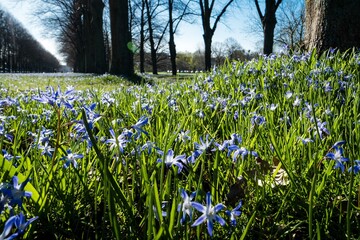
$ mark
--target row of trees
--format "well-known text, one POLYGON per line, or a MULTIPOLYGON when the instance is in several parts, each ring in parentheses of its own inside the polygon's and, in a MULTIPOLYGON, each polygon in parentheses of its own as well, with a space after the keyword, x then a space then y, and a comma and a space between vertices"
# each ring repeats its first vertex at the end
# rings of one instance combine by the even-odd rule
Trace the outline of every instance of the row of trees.
MULTIPOLYGON (((103 73, 108 71, 113 74, 134 75, 134 64, 133 57, 136 53, 140 71, 145 72, 147 52, 150 56, 153 74, 158 74, 158 63, 165 56, 164 52, 168 53, 173 74, 177 73, 177 55, 175 41, 175 34, 182 21, 201 23, 203 31, 204 49, 204 69, 209 70, 219 51, 213 45, 212 39, 219 23, 224 17, 230 7, 236 8, 245 3, 238 0, 107 0, 40 0, 38 16, 45 16, 45 21, 61 43, 61 51, 75 71, 84 72, 103 73)), ((294 47, 313 48, 320 38, 331 39, 338 35, 345 36, 341 32, 346 31, 347 36, 354 38, 357 28, 350 31, 345 30, 348 24, 354 22, 355 26, 358 18, 349 19, 345 11, 358 12, 358 1, 347 0, 340 3, 336 0, 306 1, 307 28, 308 32, 306 41, 303 41, 304 33, 304 11, 291 11, 287 7, 281 8, 288 1, 276 0, 248 0, 256 9, 263 34, 263 53, 268 54, 273 52, 274 40, 294 47), (277 35, 274 28, 278 23, 279 9, 287 24, 282 26, 277 35), (331 28, 330 35, 321 34, 331 28), (334 16, 334 20, 326 20, 331 18, 330 13, 334 16), (339 26, 335 31, 334 26, 339 26), (340 25, 336 20, 340 20, 340 25)), ((337 47, 339 41, 346 42, 345 46, 356 46, 358 41, 347 41, 340 37, 334 41, 326 41, 317 49, 325 49, 329 47, 337 47)))
POLYGON ((198 22, 197 18, 201 19, 205 47, 204 56, 204 65, 202 69, 209 70, 212 63, 212 39, 217 26, 229 7, 236 0, 230 0, 220 4, 215 4, 215 0, 210 1, 204 0, 197 1, 193 0, 111 0, 107 1, 97 0, 39 0, 39 8, 36 15, 41 16, 51 32, 58 38, 61 45, 61 52, 65 57, 66 62, 78 72, 84 72, 103 73, 108 71, 113 74, 133 75, 134 71, 133 54, 138 55, 139 69, 141 73, 145 71, 147 51, 150 53, 152 70, 154 74, 158 74, 158 63, 164 56, 164 52, 168 53, 171 65, 171 70, 174 75, 177 73, 175 35, 182 21, 198 22))
MULTIPOLYGON (((233 38, 229 38, 222 42, 214 42, 212 45, 212 64, 218 66, 223 64, 227 59, 231 61, 234 60, 240 60, 242 61, 251 59, 259 55, 255 52, 245 51, 237 41, 233 38)), ((193 52, 180 52, 176 54, 176 62, 177 72, 194 72, 203 71, 205 66, 204 55, 204 49, 198 49, 193 52)), ((169 52, 163 52, 157 53, 157 67, 158 71, 162 72, 166 71, 172 73, 172 64, 169 52)), ((144 52, 144 58, 143 67, 145 72, 151 72, 153 67, 152 60, 150 52, 144 52)), ((135 52, 134 56, 134 60, 135 66, 133 67, 140 69, 140 54, 135 52)))
POLYGON ((16 19, 0 6, 0 72, 50 72, 57 71, 59 64, 58 60, 50 53, 43 48, 40 43, 35 40, 16 19))

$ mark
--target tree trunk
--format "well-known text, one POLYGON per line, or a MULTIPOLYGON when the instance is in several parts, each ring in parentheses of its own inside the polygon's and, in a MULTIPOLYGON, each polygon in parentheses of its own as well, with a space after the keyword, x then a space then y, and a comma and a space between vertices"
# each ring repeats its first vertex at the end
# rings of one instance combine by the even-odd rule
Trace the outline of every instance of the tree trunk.
POLYGON ((273 52, 274 34, 275 27, 277 22, 276 19, 276 8, 275 1, 273 0, 271 1, 267 1, 266 4, 265 14, 262 22, 264 34, 264 40, 263 53, 267 55, 271 54, 273 52))
POLYGON ((205 48, 205 69, 206 71, 210 71, 211 69, 211 52, 212 38, 212 34, 211 30, 207 31, 206 31, 203 36, 204 40, 205 48))
MULTIPOLYGON (((202 16, 203 22, 203 31, 204 31, 203 35, 205 51, 205 69, 206 71, 210 71, 211 67, 211 47, 212 41, 213 31, 211 28, 210 22, 211 14, 211 9, 209 6, 209 5, 208 1, 205 1, 205 5, 203 9, 203 18, 202 16)), ((202 2, 203 1, 200 1, 200 5, 202 2)))
POLYGON ((176 76, 175 75, 177 74, 176 59, 176 47, 174 37, 174 28, 173 23, 174 25, 173 18, 173 1, 171 0, 169 0, 169 10, 168 8, 169 14, 169 46, 171 65, 172 71, 172 75, 176 76))
POLYGON ((308 0, 306 3, 306 31, 305 42, 307 50, 311 50, 315 48, 320 52, 322 52, 330 48, 336 48, 342 51, 354 47, 360 47, 360 30, 359 26, 360 18, 360 1, 356 0, 322 0, 312 1, 308 0))
POLYGON ((132 41, 131 37, 131 33, 129 28, 128 7, 128 0, 109 0, 110 12, 111 30, 112 52, 110 68, 110 74, 123 75, 130 77, 134 75, 133 54, 129 48, 128 49, 128 44, 132 41))
POLYGON ((152 73, 157 75, 158 74, 157 65, 157 59, 154 38, 153 33, 152 18, 151 14, 148 0, 144 0, 146 1, 146 6, 148 22, 149 32, 149 38, 151 54, 151 58, 152 66, 153 70, 152 73))
POLYGON ((174 40, 174 35, 172 32, 172 35, 170 35, 169 43, 170 57, 171 62, 172 74, 174 77, 177 73, 176 56, 177 52, 176 54, 176 46, 174 40))
POLYGON ((212 38, 216 29, 217 25, 221 18, 225 13, 228 7, 232 4, 233 0, 226 1, 225 5, 222 9, 217 15, 213 16, 212 12, 214 8, 215 0, 210 1, 209 3, 209 0, 202 1, 204 0, 199 0, 199 2, 201 13, 203 32, 203 36, 205 48, 205 70, 208 71, 211 69, 211 50, 212 38), (214 18, 213 26, 211 28, 211 19, 214 18))
POLYGON ((140 73, 145 73, 145 53, 144 49, 145 41, 145 15, 144 17, 145 11, 145 2, 144 0, 142 1, 141 12, 141 23, 140 21, 141 26, 140 33, 140 44, 139 48, 140 48, 139 54, 140 60, 140 73))
POLYGON ((102 74, 106 72, 106 61, 104 40, 103 29, 103 13, 104 3, 100 0, 87 0, 86 5, 84 16, 84 20, 85 42, 86 40, 85 49, 85 72, 89 73, 93 73, 102 74))
POLYGON ((265 14, 263 14, 260 8, 259 2, 260 1, 256 0, 253 2, 255 2, 256 8, 261 21, 264 35, 264 38, 263 53, 267 55, 271 54, 273 52, 274 34, 275 27, 277 22, 276 17, 276 13, 277 9, 282 2, 282 0, 266 0, 265 3, 265 14))

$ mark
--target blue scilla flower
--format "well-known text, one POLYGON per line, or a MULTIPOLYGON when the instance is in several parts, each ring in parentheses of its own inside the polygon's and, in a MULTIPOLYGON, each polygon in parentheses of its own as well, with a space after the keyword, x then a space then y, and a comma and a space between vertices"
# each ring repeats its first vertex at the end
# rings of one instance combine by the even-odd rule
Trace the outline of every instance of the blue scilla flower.
POLYGON ((271 111, 275 111, 275 110, 278 106, 278 104, 271 103, 271 104, 266 107, 271 111))
POLYGON ((114 131, 112 128, 109 131, 112 137, 106 140, 105 143, 108 144, 110 143, 110 149, 112 149, 116 147, 118 147, 121 153, 123 153, 125 148, 128 141, 125 136, 124 134, 120 134, 117 138, 114 131))
POLYGON ((2 107, 11 106, 16 104, 16 100, 9 97, 2 99, 0 99, 0 107, 2 107))
POLYGON ((154 142, 148 141, 141 147, 141 151, 143 151, 147 149, 147 153, 150 154, 153 152, 153 149, 156 150, 154 151, 160 155, 163 155, 163 151, 159 148, 158 148, 154 142))
POLYGON ((302 100, 301 100, 297 95, 293 103, 294 108, 295 107, 300 105, 302 100))
POLYGON ((354 163, 356 164, 348 169, 349 172, 353 171, 355 175, 356 174, 360 171, 360 160, 355 160, 354 163))
POLYGON ((39 96, 34 96, 33 99, 42 103, 51 105, 52 106, 57 105, 59 108, 62 104, 63 105, 71 110, 73 107, 71 103, 71 102, 75 100, 75 98, 73 94, 74 90, 73 89, 69 89, 62 93, 62 92, 59 85, 57 91, 55 91, 53 87, 50 87, 47 92, 41 94, 43 95, 39 96))
MULTIPOLYGON (((214 144, 218 149, 219 151, 223 151, 227 149, 229 145, 230 145, 229 140, 225 140, 223 143, 219 143, 215 142, 214 144)), ((214 150, 216 150, 215 148, 214 150)))
POLYGON ((290 99, 292 97, 293 93, 291 91, 287 91, 285 94, 285 98, 288 99, 290 99))
POLYGON ((237 144, 241 144, 242 142, 242 138, 239 134, 235 133, 231 134, 231 140, 229 140, 229 143, 232 145, 237 144))
POLYGON ((194 227, 199 225, 204 222, 206 222, 209 235, 212 236, 213 234, 213 230, 214 222, 219 222, 221 226, 224 226, 226 223, 224 219, 220 216, 217 213, 226 207, 221 203, 218 204, 214 206, 212 206, 211 199, 211 195, 209 191, 206 195, 206 205, 204 206, 201 204, 197 202, 192 202, 191 205, 193 207, 197 210, 201 212, 203 214, 190 226, 194 227))
POLYGON ((229 216, 230 216, 231 225, 234 226, 236 226, 236 218, 240 216, 241 216, 242 212, 242 211, 238 210, 242 207, 242 201, 240 201, 238 205, 233 209, 230 211, 231 210, 226 210, 225 213, 229 216))
POLYGON ((8 196, 4 195, 1 191, 2 186, 0 183, 0 215, 7 205, 9 201, 8 196))
POLYGON ((143 127, 147 124, 148 124, 148 118, 146 116, 142 116, 138 121, 137 123, 131 126, 136 131, 135 138, 138 138, 140 135, 140 133, 144 133, 145 135, 149 135, 147 134, 149 133, 142 129, 144 128, 143 127))
POLYGON ((50 142, 45 142, 45 144, 43 145, 39 145, 38 148, 42 150, 41 155, 45 155, 51 157, 52 157, 52 153, 56 150, 50 146, 49 143, 50 142))
POLYGON ((39 147, 42 144, 49 143, 51 138, 53 135, 53 130, 49 129, 47 129, 44 127, 42 127, 41 131, 38 133, 28 132, 29 135, 33 137, 34 137, 34 143, 35 141, 38 145, 39 147))
POLYGON ((265 117, 255 114, 254 114, 253 118, 252 116, 250 120, 252 125, 254 126, 255 125, 263 125, 265 122, 265 117))
POLYGON ((190 131, 189 130, 183 131, 182 129, 181 133, 180 131, 176 139, 178 141, 183 141, 181 142, 185 143, 189 140, 191 140, 191 138, 189 134, 190 134, 190 131))
POLYGON ((332 85, 331 87, 331 82, 325 82, 324 87, 324 89, 325 93, 330 92, 333 90, 332 85))
POLYGON ((18 215, 11 216, 11 217, 6 221, 4 229, 0 236, 0 240, 11 240, 23 235, 27 227, 33 222, 38 219, 38 217, 34 217, 26 221, 25 217, 22 212, 18 215), (12 235, 8 236, 15 225, 16 231, 12 235))
POLYGON ((94 111, 97 105, 96 103, 93 103, 88 106, 85 106, 84 104, 83 108, 85 112, 90 129, 92 129, 95 122, 97 122, 101 117, 102 116, 94 111))
POLYGON ((13 139, 13 136, 9 134, 5 131, 4 123, 1 123, 0 126, 0 135, 4 136, 6 138, 10 141, 14 140, 13 139))
POLYGON ((106 105, 109 106, 114 103, 115 103, 115 98, 114 98, 108 93, 104 93, 102 97, 101 102, 106 105))
POLYGON ((325 127, 327 123, 328 122, 322 122, 318 121, 317 124, 319 131, 320 139, 324 139, 322 138, 331 134, 330 133, 329 130, 325 127))
MULTIPOLYGON (((165 161, 164 161, 167 167, 169 168, 173 165, 177 166, 178 168, 178 172, 179 174, 182 170, 184 165, 183 165, 186 160, 186 155, 179 155, 175 157, 174 156, 174 152, 171 148, 167 153, 165 157, 165 161)), ((157 162, 162 162, 162 159, 158 159, 157 162)))
POLYGON ((17 229, 17 232, 13 235, 16 237, 22 235, 25 231, 28 226, 33 222, 39 218, 37 216, 30 219, 26 221, 25 217, 21 211, 20 214, 16 216, 15 221, 14 223, 17 229))
POLYGON ((190 197, 184 189, 182 189, 180 190, 181 194, 181 198, 184 200, 178 206, 178 212, 180 212, 181 211, 183 215, 180 221, 182 225, 184 223, 186 219, 186 215, 188 215, 190 218, 190 222, 192 219, 192 214, 193 208, 191 205, 192 201, 196 194, 196 192, 192 192, 190 195, 190 197))
POLYGON ((6 197, 10 200, 9 205, 13 206, 17 205, 20 207, 22 207, 22 198, 25 197, 31 197, 32 193, 28 191, 24 191, 25 184, 26 185, 29 181, 30 180, 29 178, 24 181, 23 183, 19 184, 18 182, 18 178, 17 176, 13 176, 12 180, 12 184, 6 184, 0 189, 6 197))
POLYGON ((343 173, 345 168, 343 163, 349 161, 349 159, 344 157, 343 156, 343 149, 340 147, 335 146, 333 149, 334 149, 334 152, 330 152, 325 155, 325 157, 326 157, 335 161, 336 161, 334 168, 335 169, 340 168, 343 173))
POLYGON ((71 163, 74 167, 75 168, 77 168, 78 164, 77 165, 76 159, 80 159, 84 157, 82 154, 77 154, 71 153, 73 152, 69 149, 65 152, 67 152, 67 155, 62 158, 66 161, 64 165, 63 164, 64 168, 68 168, 71 163))
POLYGON ((235 110, 234 115, 233 117, 235 121, 238 120, 239 116, 239 112, 237 110, 236 112, 235 110))
POLYGON ((310 138, 297 137, 298 140, 301 140, 304 145, 305 145, 311 142, 315 142, 310 138))
POLYGON ((4 229, 3 231, 0 235, 0 240, 10 239, 14 239, 16 236, 13 235, 17 233, 15 233, 10 236, 8 236, 10 233, 15 223, 16 219, 17 216, 11 216, 5 223, 4 229))
POLYGON ((209 135, 206 135, 206 139, 204 142, 201 136, 200 139, 200 144, 196 142, 195 141, 194 146, 196 150, 199 154, 199 155, 209 150, 214 140, 213 139, 209 140, 209 135))
POLYGON ((197 152, 199 151, 194 151, 194 153, 193 151, 189 157, 188 155, 187 162, 188 163, 194 164, 196 160, 200 155, 202 153, 197 152))
POLYGON ((15 159, 19 159, 20 157, 21 156, 17 156, 15 157, 6 151, 5 149, 2 149, 2 153, 5 159, 9 161, 13 160, 15 158, 15 159))
POLYGON ((259 155, 254 151, 250 151, 248 150, 244 147, 240 147, 236 145, 230 145, 228 148, 228 157, 233 151, 233 156, 232 158, 234 162, 236 161, 238 156, 240 155, 242 158, 243 159, 249 154, 253 155, 253 156, 257 157, 259 155))

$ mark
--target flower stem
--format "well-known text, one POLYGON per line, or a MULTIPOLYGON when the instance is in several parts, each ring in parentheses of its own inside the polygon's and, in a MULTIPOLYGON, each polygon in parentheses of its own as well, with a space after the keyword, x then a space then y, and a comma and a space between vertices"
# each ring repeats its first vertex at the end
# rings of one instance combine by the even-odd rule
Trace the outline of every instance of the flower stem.
MULTIPOLYGON (((352 169, 351 173, 350 178, 349 193, 347 207, 346 221, 347 237, 348 240, 350 239, 351 231, 351 213, 352 209, 351 205, 352 199, 352 191, 354 180, 354 171, 352 169)), ((352 164, 353 166, 353 163, 352 164)))

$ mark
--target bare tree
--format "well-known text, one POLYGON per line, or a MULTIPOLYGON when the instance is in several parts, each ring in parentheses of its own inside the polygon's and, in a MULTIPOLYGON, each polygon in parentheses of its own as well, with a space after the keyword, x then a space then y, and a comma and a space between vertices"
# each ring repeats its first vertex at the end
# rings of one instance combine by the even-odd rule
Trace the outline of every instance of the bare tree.
POLYGON ((275 31, 275 35, 274 40, 277 45, 285 45, 292 51, 301 50, 304 48, 305 26, 305 13, 304 2, 300 1, 292 2, 284 2, 279 8, 278 15, 278 19, 277 30, 275 31))
POLYGON ((139 67, 140 73, 144 73, 145 71, 145 54, 146 32, 146 25, 147 21, 146 14, 146 5, 145 0, 139 0, 130 2, 133 4, 132 10, 130 11, 132 15, 131 20, 131 21, 136 23, 132 25, 132 29, 134 33, 136 31, 138 36, 136 36, 136 32, 134 35, 133 38, 138 37, 139 40, 139 67), (140 20, 139 18, 138 16, 140 16, 140 20))
POLYGON ((185 0, 187 1, 179 0, 168 0, 169 25, 169 48, 171 65, 172 71, 172 75, 176 75, 177 71, 176 62, 176 51, 175 38, 174 36, 176 32, 179 25, 183 19, 191 13, 190 4, 194 1, 192 0, 185 0), (175 12, 176 16, 173 16, 175 12))
POLYGON ((218 65, 222 65, 224 62, 226 58, 225 51, 225 47, 224 43, 220 42, 214 42, 212 45, 212 55, 215 61, 215 64, 218 65))
POLYGON ((235 39, 231 37, 224 40, 224 50, 226 57, 230 60, 243 60, 248 59, 244 50, 241 46, 239 42, 235 39))
POLYGON ((264 14, 261 10, 260 5, 258 0, 254 0, 258 14, 260 18, 262 25, 264 37, 264 41, 263 50, 264 54, 270 54, 273 52, 274 34, 275 27, 277 22, 276 17, 276 12, 278 8, 282 1, 283 0, 266 0, 265 3, 265 9, 264 14))
POLYGON ((129 9, 128 0, 109 0, 110 13, 111 27, 111 54, 110 73, 118 75, 124 75, 130 77, 134 76, 133 52, 131 51, 131 47, 132 41, 131 32, 129 26, 129 9))
POLYGON ((218 23, 225 13, 228 8, 235 0, 222 1, 210 0, 212 1, 206 0, 199 0, 199 4, 201 12, 202 25, 203 29, 203 36, 205 48, 205 71, 209 71, 211 67, 211 51, 212 39, 218 23), (215 19, 212 24, 212 19, 215 19), (217 2, 217 4, 214 3, 217 2))
POLYGON ((337 48, 340 50, 345 50, 352 47, 360 47, 360 30, 359 26, 360 18, 360 1, 348 0, 319 0, 315 1, 306 1, 306 46, 309 51, 315 48, 319 51, 322 52, 330 48, 337 48))
POLYGON ((152 72, 154 74, 158 74, 157 63, 157 53, 161 45, 161 43, 165 36, 166 30, 168 28, 169 22, 165 21, 165 27, 162 23, 161 19, 154 20, 158 17, 162 15, 166 10, 166 2, 162 0, 151 1, 149 0, 143 0, 145 1, 147 21, 148 25, 149 41, 150 45, 151 59, 153 69, 152 72), (157 42, 154 41, 157 39, 157 42))

